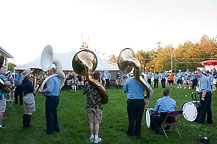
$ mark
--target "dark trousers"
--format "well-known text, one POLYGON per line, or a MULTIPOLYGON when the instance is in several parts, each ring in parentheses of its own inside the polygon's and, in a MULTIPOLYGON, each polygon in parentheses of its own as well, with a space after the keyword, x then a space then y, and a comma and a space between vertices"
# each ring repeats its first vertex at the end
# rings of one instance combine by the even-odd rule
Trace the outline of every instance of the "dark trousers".
MULTIPOLYGON (((168 112, 163 112, 159 114, 156 112, 154 113, 152 113, 151 116, 151 122, 152 128, 156 130, 160 130, 161 125, 162 121, 163 123, 166 117, 167 113, 168 112)), ((167 122, 174 122, 175 120, 175 118, 173 117, 168 117, 166 121, 167 122)))
POLYGON ((154 88, 158 88, 158 79, 154 79, 154 88))
POLYGON ((193 79, 192 88, 192 89, 196 89, 197 83, 197 79, 193 79))
POLYGON ((127 104, 128 119, 129 123, 128 130, 127 132, 128 136, 134 136, 132 135, 138 136, 140 135, 141 129, 141 123, 144 111, 145 104, 144 99, 128 99, 127 104), (136 121, 136 125, 135 123, 136 121))
POLYGON ((166 82, 165 78, 162 78, 161 82, 162 84, 162 88, 165 88, 165 80, 166 82))
POLYGON ((211 102, 212 93, 211 92, 207 92, 205 98, 205 100, 201 100, 202 94, 201 92, 200 98, 200 102, 201 106, 200 109, 200 113, 198 121, 199 123, 203 123, 205 121, 206 115, 207 113, 207 119, 208 123, 212 123, 213 122, 212 117, 211 102))
POLYGON ((57 113, 57 109, 59 102, 59 97, 57 96, 47 96, 46 99, 46 104, 45 102, 46 110, 46 120, 47 128, 46 132, 49 133, 55 132, 53 131, 59 132, 59 127, 57 113))
POLYGON ((151 79, 148 79, 148 83, 150 84, 151 87, 151 79))
POLYGON ((106 90, 107 88, 110 89, 110 83, 109 79, 106 79, 106 90))
POLYGON ((17 86, 15 90, 15 96, 14 94, 15 100, 15 104, 18 104, 18 96, 19 94, 20 105, 24 104, 23 103, 23 90, 22 86, 17 86))

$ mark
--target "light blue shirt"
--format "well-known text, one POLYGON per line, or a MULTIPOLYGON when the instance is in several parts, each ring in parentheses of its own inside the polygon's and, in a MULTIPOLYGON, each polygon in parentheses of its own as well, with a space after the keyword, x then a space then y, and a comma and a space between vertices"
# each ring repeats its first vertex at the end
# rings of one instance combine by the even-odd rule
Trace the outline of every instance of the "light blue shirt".
POLYGON ((180 71, 177 75, 178 79, 181 79, 182 81, 183 73, 181 72, 180 71))
POLYGON ((22 74, 21 76, 18 74, 15 79, 15 83, 16 81, 18 86, 21 86, 22 84, 22 80, 23 82, 24 78, 22 74), (21 83, 18 83, 20 80, 21 83))
POLYGON ((190 80, 191 76, 191 72, 189 71, 188 73, 186 70, 185 75, 185 80, 190 80))
POLYGON ((59 77, 55 76, 56 77, 52 77, 46 82, 46 86, 47 86, 45 90, 49 91, 49 93, 46 93, 43 95, 48 96, 58 96, 60 91, 61 83, 61 79, 60 81, 59 77))
POLYGON ((154 79, 159 79, 159 74, 155 74, 154 77, 154 79))
POLYGON ((157 113, 160 114, 162 112, 166 112, 175 111, 176 109, 176 101, 169 97, 169 96, 165 96, 162 98, 158 99, 154 108, 157 113))
POLYGON ((111 78, 111 74, 109 73, 106 74, 106 79, 110 79, 111 78))
POLYGON ((161 76, 162 79, 165 79, 166 78, 166 74, 164 73, 162 73, 161 76))
POLYGON ((149 73, 148 75, 148 79, 151 79, 152 77, 152 73, 149 73))
POLYGON ((198 92, 203 92, 203 90, 207 90, 207 92, 210 92, 211 90, 211 86, 210 82, 206 76, 202 74, 199 78, 199 88, 198 92))
POLYGON ((207 75, 207 77, 210 83, 213 82, 213 75, 211 74, 210 73, 208 77, 207 75))
MULTIPOLYGON (((144 95, 145 89, 143 85, 138 81, 134 78, 130 79, 127 79, 127 80, 123 88, 123 91, 128 93, 127 94, 128 99, 144 99, 144 95)), ((151 87, 145 79, 143 79, 149 87, 150 91, 152 91, 152 88, 151 87)))

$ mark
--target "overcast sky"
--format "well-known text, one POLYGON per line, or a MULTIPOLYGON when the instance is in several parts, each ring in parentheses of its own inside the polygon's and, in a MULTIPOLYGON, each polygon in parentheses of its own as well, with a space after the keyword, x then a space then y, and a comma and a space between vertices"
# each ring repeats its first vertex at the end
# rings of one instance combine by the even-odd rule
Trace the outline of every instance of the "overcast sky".
POLYGON ((113 54, 117 56, 122 49, 128 47, 132 48, 136 52, 139 50, 149 51, 157 47, 156 42, 161 42, 162 47, 171 44, 175 47, 179 44, 183 43, 188 40, 194 42, 198 42, 205 33, 208 37, 215 38, 217 34, 217 0, 0 0, 0 46, 12 55, 14 59, 10 61, 16 64, 23 64, 28 62, 41 55, 43 48, 50 43, 55 53, 66 53, 72 51, 77 52, 81 46, 82 40, 89 41, 89 46, 91 50, 95 50, 102 53, 106 53, 107 57, 113 54))

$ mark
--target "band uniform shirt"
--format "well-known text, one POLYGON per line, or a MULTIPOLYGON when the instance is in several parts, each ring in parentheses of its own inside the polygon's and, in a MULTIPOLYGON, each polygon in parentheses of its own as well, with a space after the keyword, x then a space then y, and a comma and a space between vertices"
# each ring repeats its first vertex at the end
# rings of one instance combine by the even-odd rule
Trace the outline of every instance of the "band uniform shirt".
POLYGON ((191 78, 191 72, 185 72, 185 80, 190 80, 191 78))
POLYGON ((17 81, 17 86, 21 86, 22 84, 22 80, 23 82, 24 78, 23 75, 19 76, 21 75, 17 75, 15 79, 15 81, 16 83, 17 81), (21 83, 18 83, 20 80, 21 83))
POLYGON ((59 77, 57 76, 53 76, 55 77, 51 77, 46 83, 46 88, 44 89, 50 92, 48 93, 43 94, 46 96, 58 96, 60 91, 61 83, 61 81, 59 77))
POLYGON ((175 73, 169 73, 167 74, 168 80, 173 80, 174 74, 175 73))
POLYGON ((203 90, 207 90, 207 92, 210 92, 211 90, 211 85, 208 79, 205 75, 201 74, 201 76, 199 78, 199 88, 198 92, 203 92, 203 90))
POLYGON ((162 79, 165 79, 166 78, 166 74, 164 73, 162 73, 161 76, 162 79))
POLYGON ((106 79, 110 79, 111 78, 111 74, 109 73, 106 74, 106 79))
POLYGON ((158 99, 154 108, 157 113, 160 114, 162 112, 166 112, 175 111, 176 109, 176 101, 169 97, 169 96, 165 96, 162 98, 158 99))
MULTIPOLYGON (((127 80, 123 88, 123 91, 128 93, 127 94, 128 99, 144 99, 144 93, 145 89, 143 85, 138 81, 134 78, 130 79, 127 79, 127 80)), ((143 79, 146 83, 148 86, 150 90, 151 92, 152 90, 152 89, 148 82, 144 79, 143 79)))
POLYGON ((192 77, 192 79, 197 79, 196 74, 193 74, 192 77))
POLYGON ((182 80, 183 74, 184 73, 180 72, 177 74, 178 79, 182 80))
POLYGON ((147 79, 151 79, 152 77, 152 73, 149 73, 147 77, 149 78, 147 79))
POLYGON ((213 82, 213 76, 214 75, 210 74, 208 75, 207 76, 207 77, 210 83, 213 82))
POLYGON ((28 93, 33 93, 34 92, 34 88, 31 81, 30 81, 26 79, 25 78, 22 82, 22 86, 24 94, 25 95, 30 94, 28 93))
POLYGON ((103 98, 103 96, 101 92, 97 89, 97 87, 92 85, 88 83, 86 83, 83 91, 84 96, 86 93, 86 108, 85 106, 86 110, 88 108, 101 109, 102 111, 103 107, 102 102, 101 102, 103 98))
POLYGON ((159 79, 159 74, 155 74, 154 77, 154 79, 159 79))
MULTIPOLYGON (((0 100, 4 99, 3 98, 4 95, 4 98, 7 98, 7 93, 3 90, 4 89, 0 87, 0 100)), ((3 76, 5 75, 0 74, 0 79, 4 82, 6 82, 8 80, 7 77, 3 76)))

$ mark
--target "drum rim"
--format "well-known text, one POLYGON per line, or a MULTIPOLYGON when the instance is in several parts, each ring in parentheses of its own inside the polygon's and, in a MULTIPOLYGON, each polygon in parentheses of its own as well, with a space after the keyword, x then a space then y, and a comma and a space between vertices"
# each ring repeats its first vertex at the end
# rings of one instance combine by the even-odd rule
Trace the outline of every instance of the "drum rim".
POLYGON ((187 102, 185 102, 182 106, 182 112, 183 110, 182 114, 183 112, 183 117, 188 121, 191 121, 192 122, 196 120, 197 118, 198 112, 197 108, 195 104, 197 102, 189 101, 187 102), (186 117, 186 116, 184 112, 185 112, 183 108, 186 103, 192 103, 194 107, 196 110, 196 114, 194 115, 196 115, 195 119, 191 120, 190 120, 187 118, 186 117))

